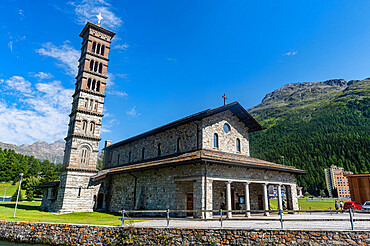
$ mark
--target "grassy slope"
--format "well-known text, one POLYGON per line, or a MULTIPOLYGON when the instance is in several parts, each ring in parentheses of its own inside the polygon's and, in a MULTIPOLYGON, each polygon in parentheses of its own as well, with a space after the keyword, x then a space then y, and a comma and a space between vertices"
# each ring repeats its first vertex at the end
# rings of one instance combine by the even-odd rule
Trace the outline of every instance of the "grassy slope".
MULTIPOLYGON (((6 196, 12 196, 14 192, 16 192, 18 190, 19 182, 18 182, 14 185, 12 185, 12 182, 6 182, 4 183, 0 183, 0 197, 0 201, 2 201, 1 199, 4 195, 4 194, 6 188, 6 196)), ((23 191, 23 195, 25 192, 26 191, 23 191)))

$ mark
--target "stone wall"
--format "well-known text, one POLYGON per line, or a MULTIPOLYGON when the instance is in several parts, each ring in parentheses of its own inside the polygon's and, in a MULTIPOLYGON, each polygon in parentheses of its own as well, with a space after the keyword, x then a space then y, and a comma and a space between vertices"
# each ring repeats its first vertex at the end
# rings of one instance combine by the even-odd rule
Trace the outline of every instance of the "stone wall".
POLYGON ((248 128, 230 111, 226 111, 209 117, 204 118, 202 121, 202 141, 203 139, 202 148, 205 149, 215 150, 219 151, 244 155, 249 156, 249 147, 248 128), (214 147, 214 135, 216 133, 218 134, 219 142, 219 147, 217 148, 214 147), (240 143, 241 151, 237 151, 236 146, 236 140, 238 138, 240 139, 240 143), (230 132, 226 133, 224 130, 224 124, 228 124, 230 127, 230 132))
POLYGON ((178 139, 181 139, 181 147, 180 152, 185 152, 195 150, 199 147, 200 143, 200 139, 199 139, 197 122, 192 122, 192 123, 179 126, 179 127, 170 129, 148 137, 106 150, 104 157, 104 169, 119 166, 130 164, 130 163, 159 157, 158 152, 158 144, 161 144, 161 157, 178 153, 177 144, 178 139), (144 159, 143 156, 143 147, 144 149, 144 159))
POLYGON ((55 245, 370 245, 370 231, 314 231, 292 230, 255 230, 251 229, 247 230, 241 229, 182 229, 170 228, 166 229, 160 228, 129 228, 115 227, 59 224, 0 221, 0 239, 12 241, 32 243, 39 243, 55 245))

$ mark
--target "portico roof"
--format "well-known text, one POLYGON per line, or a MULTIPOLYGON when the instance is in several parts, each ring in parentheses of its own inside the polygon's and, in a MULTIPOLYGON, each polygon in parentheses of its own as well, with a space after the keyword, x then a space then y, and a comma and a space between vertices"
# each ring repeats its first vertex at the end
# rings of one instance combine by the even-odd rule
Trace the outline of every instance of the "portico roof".
POLYGON ((161 158, 157 158, 145 161, 130 164, 125 166, 121 166, 103 170, 96 175, 92 176, 93 182, 104 178, 108 175, 114 175, 116 174, 155 168, 173 166, 196 163, 206 163, 204 162, 231 166, 235 166, 253 169, 271 170, 275 171, 298 174, 304 174, 305 170, 296 169, 295 167, 278 164, 243 155, 233 154, 222 152, 202 149, 202 150, 191 151, 178 155, 174 155, 161 158))
POLYGON ((248 132, 252 132, 256 131, 263 130, 262 126, 237 102, 235 102, 213 109, 208 109, 192 115, 162 126, 141 134, 125 140, 118 142, 105 148, 108 149, 116 147, 138 140, 158 133, 185 124, 205 118, 221 112, 229 110, 248 128, 248 132))

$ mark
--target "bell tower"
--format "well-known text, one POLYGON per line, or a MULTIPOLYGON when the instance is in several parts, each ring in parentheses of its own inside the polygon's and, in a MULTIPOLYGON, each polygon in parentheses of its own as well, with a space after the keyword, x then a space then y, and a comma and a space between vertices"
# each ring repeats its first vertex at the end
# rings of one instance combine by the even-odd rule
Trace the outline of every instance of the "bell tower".
POLYGON ((96 188, 90 184, 90 177, 97 173, 96 167, 100 137, 101 124, 107 76, 108 58, 111 40, 114 37, 115 33, 94 24, 88 22, 82 31, 80 35, 83 39, 82 43, 81 54, 79 61, 78 73, 76 77, 75 90, 73 97, 72 109, 70 115, 69 128, 67 133, 63 164, 63 169, 61 174, 57 198, 54 209, 57 212, 75 212, 92 211, 94 204, 94 196, 96 188))

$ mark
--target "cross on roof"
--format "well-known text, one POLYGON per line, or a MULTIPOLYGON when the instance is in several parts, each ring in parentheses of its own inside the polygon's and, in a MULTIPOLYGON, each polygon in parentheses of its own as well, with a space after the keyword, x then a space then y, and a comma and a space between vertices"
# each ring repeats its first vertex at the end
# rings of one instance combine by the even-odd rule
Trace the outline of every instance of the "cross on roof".
POLYGON ((98 13, 100 14, 95 16, 98 18, 98 24, 100 27, 100 23, 103 18, 101 14, 102 13, 98 13))
POLYGON ((224 98, 224 105, 226 105, 226 99, 228 99, 228 98, 225 93, 222 97, 224 98))

